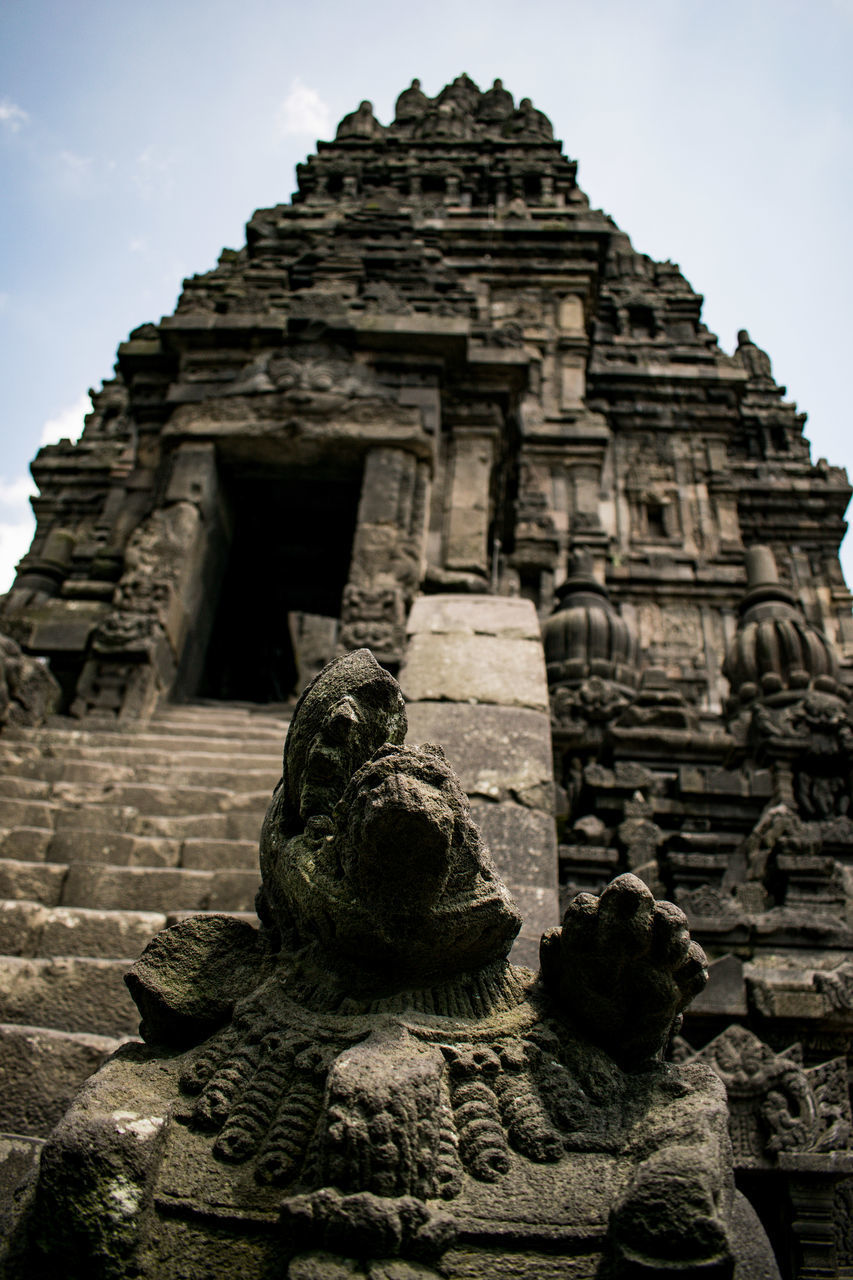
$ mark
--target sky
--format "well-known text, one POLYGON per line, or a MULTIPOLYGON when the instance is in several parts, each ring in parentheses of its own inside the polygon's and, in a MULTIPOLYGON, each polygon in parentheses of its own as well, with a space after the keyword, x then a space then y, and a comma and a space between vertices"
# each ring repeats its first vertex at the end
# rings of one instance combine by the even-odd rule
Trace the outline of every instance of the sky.
MULTIPOLYGON (((253 209, 287 201, 295 188, 294 167, 365 97, 387 124, 397 95, 416 75, 431 96, 464 70, 483 88, 499 76, 517 99, 527 96, 550 117, 593 205, 611 214, 642 253, 676 262, 705 301, 703 318, 729 353, 741 327, 771 356, 775 376, 808 417, 812 456, 853 469, 853 441, 846 421, 853 259, 848 226, 853 190, 853 0, 432 0, 428 3, 376 0, 240 0, 0 0, 0 592, 7 589, 32 536, 30 461, 41 444, 79 436, 90 389, 111 375, 117 345, 136 326, 172 312, 184 277, 213 267, 222 247, 240 247, 253 209)), ((853 546, 848 536, 842 555, 847 581, 853 583, 853 546)))

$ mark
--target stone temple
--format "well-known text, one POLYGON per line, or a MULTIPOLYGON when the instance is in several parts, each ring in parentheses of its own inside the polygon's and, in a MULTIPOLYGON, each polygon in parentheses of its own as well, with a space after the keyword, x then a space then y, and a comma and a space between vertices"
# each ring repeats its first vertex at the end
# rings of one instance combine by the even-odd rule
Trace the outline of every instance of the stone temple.
MULTIPOLYGON (((241 250, 224 250, 214 270, 186 281, 174 314, 136 329, 119 347, 115 376, 96 392, 81 440, 43 447, 35 460, 37 534, 0 609, 0 949, 0 1130, 6 1183, 13 1188, 87 1075, 139 1024, 123 975, 158 931, 201 911, 255 922, 259 831, 296 697, 332 658, 366 647, 403 688, 410 743, 440 743, 524 922, 510 959, 536 969, 540 934, 556 926, 577 893, 596 894, 626 872, 683 910, 711 974, 665 1051, 678 1068, 710 1067, 726 1087, 736 1183, 761 1218, 784 1280, 853 1275, 853 1128, 848 1079, 853 1042, 853 603, 837 560, 850 488, 843 469, 811 461, 804 418, 774 379, 769 356, 742 330, 730 356, 701 322, 702 301, 672 262, 652 262, 585 196, 545 114, 496 83, 483 92, 464 74, 431 99, 414 80, 385 126, 364 101, 300 167, 293 202, 253 214, 241 250)), ((769 1275, 722 1266, 678 1275, 769 1275)))

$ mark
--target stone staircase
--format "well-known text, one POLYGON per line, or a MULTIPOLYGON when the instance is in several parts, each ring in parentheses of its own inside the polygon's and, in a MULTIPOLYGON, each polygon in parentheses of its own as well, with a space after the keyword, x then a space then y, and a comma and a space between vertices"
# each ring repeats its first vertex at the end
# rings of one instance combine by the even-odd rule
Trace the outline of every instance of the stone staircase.
POLYGON ((7 732, 0 740, 0 1132, 36 1139, 45 1135, 64 1111, 82 1082, 123 1039, 136 1034, 138 1015, 123 982, 125 971, 156 932, 191 912, 251 913, 258 884, 258 833, 270 794, 279 776, 288 709, 211 703, 167 706, 146 727, 106 728, 57 717, 45 728, 7 732))

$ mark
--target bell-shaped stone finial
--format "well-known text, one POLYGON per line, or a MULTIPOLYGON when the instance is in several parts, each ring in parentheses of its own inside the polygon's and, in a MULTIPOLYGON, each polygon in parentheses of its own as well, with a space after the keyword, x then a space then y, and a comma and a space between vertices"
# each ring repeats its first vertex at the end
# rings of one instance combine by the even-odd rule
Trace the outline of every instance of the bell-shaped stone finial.
POLYGON ((837 692, 838 660, 831 642, 825 634, 806 620, 793 594, 780 583, 775 557, 770 547, 757 545, 746 551, 747 593, 740 605, 741 620, 723 665, 723 672, 730 684, 733 695, 743 706, 760 697, 795 694, 812 687, 824 692, 837 692))
POLYGON ((542 628, 549 686, 554 686, 583 680, 596 675, 634 689, 638 681, 638 644, 632 629, 610 600, 606 587, 594 577, 592 558, 588 551, 578 551, 572 558, 569 577, 557 590, 559 603, 542 628))

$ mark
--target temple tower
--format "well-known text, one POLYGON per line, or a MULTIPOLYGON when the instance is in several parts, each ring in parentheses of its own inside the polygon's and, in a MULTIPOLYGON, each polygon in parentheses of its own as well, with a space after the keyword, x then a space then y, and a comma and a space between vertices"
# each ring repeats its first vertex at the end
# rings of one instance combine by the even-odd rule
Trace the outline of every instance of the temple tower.
MULTIPOLYGON (((531 923, 527 946, 575 895, 628 870, 683 907, 713 967, 672 1054, 709 1061, 729 1084, 739 1173, 791 1275, 853 1274, 850 1107, 845 1074, 853 1039, 853 718, 853 616, 838 557, 850 487, 843 469, 811 461, 802 412, 786 400, 767 356, 743 329, 730 356, 701 322, 702 300, 673 263, 651 261, 586 197, 546 115, 496 82, 484 93, 464 74, 431 99, 415 80, 386 126, 365 100, 300 167, 293 201, 254 213, 240 250, 225 249, 213 270, 186 281, 174 314, 137 328, 119 347, 115 376, 97 391, 80 440, 42 447, 35 460, 37 534, 0 609, 0 629, 29 656, 46 660, 62 689, 62 726, 130 733, 195 701, 281 708, 338 652, 366 646, 401 681, 417 736, 445 743, 499 866, 531 923), (773 1209, 783 1185, 789 1210, 773 1209)), ((1 855, 62 865, 73 840, 9 818, 1 855)), ((8 875, 9 896, 46 903, 48 877, 8 875)), ((101 871, 68 906, 103 905, 101 871)), ((245 884, 238 897, 214 905, 247 908, 245 884)))

